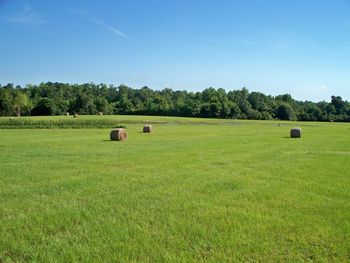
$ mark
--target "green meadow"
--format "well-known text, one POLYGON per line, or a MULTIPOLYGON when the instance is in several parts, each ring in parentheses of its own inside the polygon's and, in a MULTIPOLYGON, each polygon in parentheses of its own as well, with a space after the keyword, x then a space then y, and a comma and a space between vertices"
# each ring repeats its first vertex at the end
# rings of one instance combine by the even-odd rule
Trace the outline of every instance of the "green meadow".
MULTIPOLYGON (((80 116, 76 120, 108 119, 118 125, 126 126, 129 138, 124 142, 109 141, 110 128, 58 129, 0 129, 0 262, 254 262, 350 262, 350 123, 327 123, 263 121, 249 121, 138 116, 80 116), (302 139, 289 139, 289 129, 296 126, 302 128, 302 139), (155 131, 150 134, 142 133, 143 123, 152 123, 155 131)), ((56 120, 74 117, 28 117, 27 120, 56 120)))

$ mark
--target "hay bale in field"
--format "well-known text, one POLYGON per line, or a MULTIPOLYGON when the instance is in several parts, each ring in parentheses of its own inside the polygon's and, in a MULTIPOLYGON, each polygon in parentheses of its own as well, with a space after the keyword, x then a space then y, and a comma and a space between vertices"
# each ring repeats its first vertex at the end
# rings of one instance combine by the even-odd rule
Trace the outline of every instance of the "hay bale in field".
POLYGON ((74 116, 74 118, 76 118, 80 115, 76 113, 75 113, 74 116))
POLYGON ((113 129, 110 133, 110 140, 115 141, 124 141, 126 140, 128 136, 126 130, 121 128, 116 128, 118 129, 113 129))
POLYGON ((102 116, 103 114, 103 112, 99 112, 98 115, 102 116))
POLYGON ((66 116, 70 116, 69 112, 66 112, 65 114, 66 116))
POLYGON ((291 138, 301 138, 301 128, 293 128, 290 130, 290 134, 291 138))
POLYGON ((146 133, 151 133, 152 131, 152 125, 145 125, 143 128, 143 132, 146 133))

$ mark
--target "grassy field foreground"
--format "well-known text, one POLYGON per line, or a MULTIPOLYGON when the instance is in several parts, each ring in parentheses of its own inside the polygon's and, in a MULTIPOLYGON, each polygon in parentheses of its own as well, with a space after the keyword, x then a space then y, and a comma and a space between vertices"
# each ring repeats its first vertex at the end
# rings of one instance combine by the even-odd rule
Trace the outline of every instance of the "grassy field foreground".
POLYGON ((303 130, 303 139, 289 139, 289 128, 298 124, 285 122, 279 126, 277 122, 239 121, 121 116, 116 118, 118 124, 127 126, 129 139, 122 143, 109 141, 109 129, 32 129, 0 130, 0 262, 35 261, 47 262, 60 261, 170 262, 291 261, 345 262, 350 260, 350 125, 334 123, 299 123, 303 130), (151 134, 141 134, 143 121, 154 121, 155 132, 151 134))

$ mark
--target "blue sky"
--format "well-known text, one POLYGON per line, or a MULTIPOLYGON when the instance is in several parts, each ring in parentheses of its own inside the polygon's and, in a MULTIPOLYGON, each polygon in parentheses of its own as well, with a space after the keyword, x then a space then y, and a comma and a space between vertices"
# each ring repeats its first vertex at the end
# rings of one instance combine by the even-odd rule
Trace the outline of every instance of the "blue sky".
POLYGON ((259 91, 273 95, 288 93, 300 100, 329 101, 331 95, 339 95, 350 101, 350 0, 122 0, 58 0, 0 0, 0 82, 3 86, 8 83, 21 84, 51 81, 75 83, 95 82, 118 85, 125 84, 135 88, 146 86, 156 89, 167 87, 177 90, 199 91, 211 86, 231 90, 246 87, 252 91, 259 91))

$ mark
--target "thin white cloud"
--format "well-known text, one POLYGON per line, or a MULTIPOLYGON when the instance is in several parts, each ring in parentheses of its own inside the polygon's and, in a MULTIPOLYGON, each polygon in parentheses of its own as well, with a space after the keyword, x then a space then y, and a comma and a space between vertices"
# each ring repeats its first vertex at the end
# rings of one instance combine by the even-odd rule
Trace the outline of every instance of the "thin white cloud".
POLYGON ((328 87, 324 85, 322 85, 322 87, 321 85, 319 89, 322 91, 327 91, 328 89, 328 87))
POLYGON ((99 19, 88 12, 88 11, 80 9, 70 9, 67 11, 77 16, 81 16, 86 18, 87 19, 92 23, 112 33, 124 38, 130 38, 130 36, 129 36, 114 26, 103 20, 99 19))
POLYGON ((37 27, 44 24, 45 22, 45 20, 39 14, 34 12, 32 8, 30 6, 26 5, 27 6, 24 6, 20 12, 13 16, 7 19, 9 21, 13 23, 19 24, 23 24, 28 25, 37 26, 37 27))
POLYGON ((109 24, 102 20, 96 19, 93 22, 97 25, 98 25, 105 29, 106 30, 107 30, 122 37, 126 38, 130 38, 130 37, 121 31, 119 30, 115 27, 109 24))

